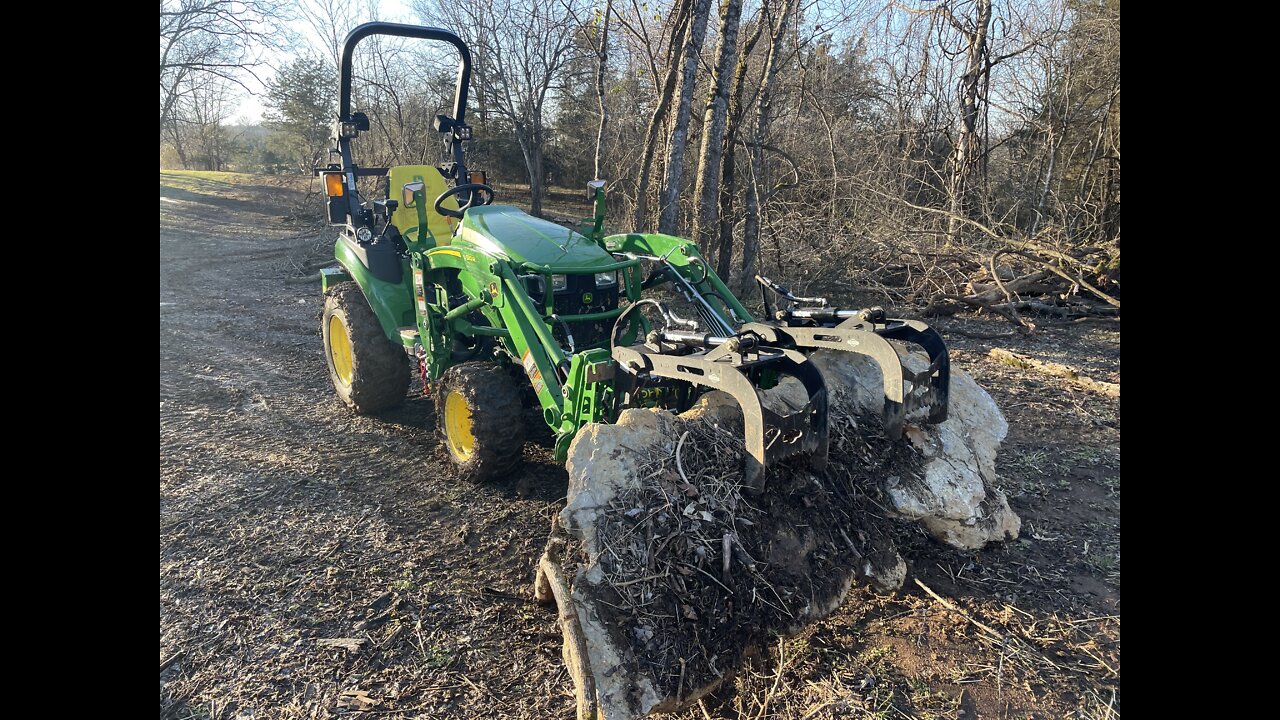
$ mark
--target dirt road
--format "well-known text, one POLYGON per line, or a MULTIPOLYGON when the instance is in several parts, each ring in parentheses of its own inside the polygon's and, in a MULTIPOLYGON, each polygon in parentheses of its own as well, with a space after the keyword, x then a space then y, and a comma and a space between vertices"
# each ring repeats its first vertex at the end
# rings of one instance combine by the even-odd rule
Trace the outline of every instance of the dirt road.
MULTIPOLYGON (((162 718, 315 718, 368 709, 384 717, 572 718, 571 684, 562 667, 554 613, 530 602, 532 570, 565 490, 565 476, 543 447, 527 444, 525 470, 503 483, 473 486, 453 479, 431 428, 431 403, 412 394, 403 407, 378 418, 353 417, 335 398, 328 383, 318 330, 322 299, 317 284, 291 282, 331 250, 315 233, 281 219, 300 198, 296 181, 218 174, 160 174, 160 713, 162 718)), ((885 599, 858 590, 838 615, 783 644, 782 663, 776 651, 704 707, 711 717, 954 717, 971 706, 983 717, 1104 717, 1119 704, 1119 405, 988 360, 978 341, 960 342, 955 357, 1007 407, 1013 429, 1001 470, 1024 524, 1024 540, 969 557, 947 552, 919 537, 906 537, 903 549, 924 583, 957 605, 950 610, 909 581, 901 597, 885 599), (1027 641, 995 642, 963 615, 1027 641)), ((1099 377, 1119 380, 1119 332, 1075 330, 1016 348, 1056 360, 1065 353, 1099 377)))

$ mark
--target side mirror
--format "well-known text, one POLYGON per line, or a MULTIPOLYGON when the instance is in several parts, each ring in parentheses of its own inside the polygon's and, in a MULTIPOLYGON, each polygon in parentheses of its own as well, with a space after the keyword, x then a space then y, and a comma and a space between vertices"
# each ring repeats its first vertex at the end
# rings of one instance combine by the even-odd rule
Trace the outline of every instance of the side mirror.
POLYGON ((415 194, 425 190, 425 183, 420 181, 408 183, 403 186, 403 192, 402 196, 403 200, 402 207, 407 208, 416 207, 415 194))
POLYGON ((595 198, 597 190, 601 190, 605 188, 607 184, 606 180, 597 179, 588 182, 586 186, 586 197, 587 201, 593 201, 595 198))

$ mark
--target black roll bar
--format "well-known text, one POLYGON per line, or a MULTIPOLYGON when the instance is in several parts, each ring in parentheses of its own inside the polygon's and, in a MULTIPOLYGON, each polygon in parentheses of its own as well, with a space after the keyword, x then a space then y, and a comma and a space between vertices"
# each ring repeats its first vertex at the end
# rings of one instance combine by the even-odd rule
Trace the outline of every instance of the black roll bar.
POLYGON ((352 59, 355 48, 361 40, 373 35, 385 35, 447 42, 458 51, 460 58, 449 143, 454 162, 454 179, 466 179, 467 173, 464 162, 461 130, 465 128, 465 114, 472 68, 472 61, 469 49, 460 37, 447 29, 382 22, 369 22, 354 28, 344 42, 340 70, 340 94, 338 146, 347 188, 347 221, 353 229, 367 224, 358 199, 356 177, 361 174, 354 164, 351 151, 351 139, 341 132, 341 123, 353 122, 351 106, 352 74, 352 59))
POLYGON ((440 41, 453 45, 459 51, 460 61, 453 110, 453 119, 459 123, 464 122, 472 64, 470 51, 462 39, 451 31, 440 28, 416 26, 396 23, 372 22, 358 26, 351 31, 344 42, 340 72, 340 120, 351 121, 352 56, 356 45, 365 38, 376 34, 440 41))

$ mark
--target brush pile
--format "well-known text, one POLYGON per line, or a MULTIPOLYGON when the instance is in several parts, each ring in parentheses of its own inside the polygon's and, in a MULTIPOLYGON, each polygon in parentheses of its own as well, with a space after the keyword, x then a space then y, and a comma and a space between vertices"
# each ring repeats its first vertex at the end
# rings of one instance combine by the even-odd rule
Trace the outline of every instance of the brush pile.
MULTIPOLYGON (((958 448, 945 449, 946 426, 914 431, 920 442, 886 438, 877 413, 862 405, 857 392, 832 387, 829 463, 823 471, 813 471, 801 457, 770 466, 765 493, 753 497, 740 486, 743 462, 740 417, 733 401, 718 393, 706 394, 695 408, 681 416, 650 410, 626 410, 616 424, 590 426, 580 433, 570 452, 568 505, 559 516, 540 568, 536 592, 542 601, 557 601, 565 634, 565 659, 577 686, 580 717, 631 718, 682 708, 726 681, 747 655, 778 634, 790 633, 835 611, 855 580, 867 581, 884 592, 898 588, 907 574, 894 542, 898 522, 918 509, 931 480, 944 484, 956 478, 930 471, 936 459, 958 455, 958 448)), ((866 372, 855 357, 830 359, 841 368, 823 368, 830 385, 847 384, 853 375, 866 372)), ((761 394, 766 405, 787 405, 798 388, 785 383, 761 394)), ((993 490, 975 504, 1002 507, 1007 516, 995 523, 1005 537, 1011 517, 1002 495, 993 490)), ((964 461, 980 465, 968 443, 960 442, 969 452, 964 461)), ((955 385, 978 388, 967 378, 955 385)), ((955 508, 933 508, 955 516, 955 508)))

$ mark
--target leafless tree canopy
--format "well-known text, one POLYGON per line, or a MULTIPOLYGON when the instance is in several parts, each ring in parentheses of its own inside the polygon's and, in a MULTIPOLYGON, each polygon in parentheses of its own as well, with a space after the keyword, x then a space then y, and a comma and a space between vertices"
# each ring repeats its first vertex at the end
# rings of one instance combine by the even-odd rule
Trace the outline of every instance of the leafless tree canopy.
MULTIPOLYGON (((523 0, 517 3, 466 3, 414 0, 416 22, 450 28, 467 40, 475 58, 471 117, 477 133, 472 157, 496 178, 530 186, 531 211, 542 214, 548 186, 579 188, 595 176, 610 180, 611 221, 618 228, 692 235, 724 275, 743 288, 759 272, 829 292, 871 292, 934 314, 981 307, 1030 330, 1038 313, 1071 316, 1118 313, 1120 272, 1120 0, 908 0, 780 0, 768 3, 738 0, 523 0)), ((254 76, 303 77, 266 71, 267 58, 280 58, 285 26, 301 29, 292 55, 335 65, 342 37, 356 23, 378 18, 378 6, 306 0, 285 6, 253 0, 166 0, 161 3, 161 162, 211 169, 285 170, 296 148, 306 123, 281 123, 286 108, 274 106, 277 134, 293 132, 292 146, 280 140, 249 142, 227 125, 233 104, 254 76)), ((360 148, 369 164, 435 162, 441 150, 430 119, 448 108, 454 60, 436 47, 375 37, 357 51, 356 105, 374 121, 360 148)), ((302 108, 332 101, 316 91, 302 108)))

